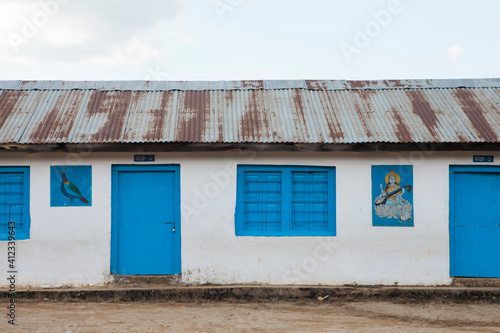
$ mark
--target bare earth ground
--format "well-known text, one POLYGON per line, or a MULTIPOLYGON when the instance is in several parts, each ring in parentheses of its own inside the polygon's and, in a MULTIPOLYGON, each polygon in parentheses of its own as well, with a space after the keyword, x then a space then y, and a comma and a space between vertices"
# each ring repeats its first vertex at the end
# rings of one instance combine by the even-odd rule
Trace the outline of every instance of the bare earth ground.
MULTIPOLYGON (((29 302, 17 303, 16 316, 16 328, 8 324, 4 315, 0 324, 0 332, 171 332, 500 332, 500 303, 455 304, 429 303, 403 304, 384 301, 338 303, 326 301, 322 302, 316 301, 301 301, 295 302, 275 301, 252 303, 222 302, 164 303, 148 303, 144 302, 126 303, 86 302, 29 302)), ((7 303, 1 303, 0 307, 5 314, 7 303)))

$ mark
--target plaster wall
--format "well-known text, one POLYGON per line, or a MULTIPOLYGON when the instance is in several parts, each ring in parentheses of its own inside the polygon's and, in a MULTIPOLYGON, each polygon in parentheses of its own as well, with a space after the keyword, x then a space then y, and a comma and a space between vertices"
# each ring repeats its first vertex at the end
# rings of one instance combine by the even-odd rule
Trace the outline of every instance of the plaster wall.
MULTIPOLYGON (((473 152, 405 152, 401 153, 305 152, 230 152, 156 153, 156 164, 181 164, 181 198, 182 282, 190 284, 204 283, 223 284, 247 283, 270 284, 321 284, 325 285, 360 284, 438 285, 450 283, 449 270, 449 164, 471 165, 473 152), (235 236, 234 218, 236 199, 236 179, 235 172, 237 164, 270 164, 336 166, 337 220, 337 235, 333 237, 251 237, 235 236), (414 174, 414 227, 372 227, 371 165, 412 164, 414 174)), ((110 267, 111 211, 111 165, 116 164, 133 164, 133 153, 95 153, 77 154, 55 153, 0 153, 0 165, 30 166, 31 224, 30 240, 17 241, 17 285, 45 287, 100 285, 111 281, 110 267), (92 165, 92 207, 50 207, 50 165, 66 165, 92 165)), ((0 241, 0 287, 7 287, 7 242, 0 241)))

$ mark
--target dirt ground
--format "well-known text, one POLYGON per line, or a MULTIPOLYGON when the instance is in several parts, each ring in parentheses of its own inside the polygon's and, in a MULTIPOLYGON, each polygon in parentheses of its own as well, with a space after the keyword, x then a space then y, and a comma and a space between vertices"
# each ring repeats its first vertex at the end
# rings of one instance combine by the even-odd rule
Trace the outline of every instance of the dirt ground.
MULTIPOLYGON (((429 303, 401 304, 381 301, 369 302, 336 303, 326 300, 322 302, 316 301, 292 302, 279 301, 252 303, 222 302, 166 303, 153 303, 59 302, 49 301, 17 304, 16 327, 8 324, 4 315, 0 327, 0 332, 171 332, 500 332, 500 303, 448 304, 429 303)), ((7 303, 2 303, 1 308, 5 311, 7 303)))

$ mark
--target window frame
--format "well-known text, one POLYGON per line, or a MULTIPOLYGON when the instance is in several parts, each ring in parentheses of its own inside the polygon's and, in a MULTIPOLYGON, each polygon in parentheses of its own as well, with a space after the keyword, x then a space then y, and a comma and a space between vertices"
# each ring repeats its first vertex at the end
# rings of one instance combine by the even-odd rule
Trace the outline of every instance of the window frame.
POLYGON ((267 236, 271 237, 294 236, 336 236, 336 168, 332 166, 283 165, 237 165, 237 172, 235 222, 235 232, 236 236, 267 236), (248 171, 263 172, 281 172, 281 231, 266 231, 244 230, 245 174, 248 171), (291 214, 292 203, 291 199, 292 185, 292 172, 310 172, 319 171, 328 173, 328 201, 327 205, 328 209, 327 230, 307 231, 297 231, 291 230, 291 223, 292 219, 291 214))
MULTIPOLYGON (((24 197, 23 218, 23 225, 21 229, 16 226, 15 230, 14 241, 30 239, 30 166, 0 166, 0 173, 23 173, 24 177, 23 192, 24 197)), ((9 241, 9 236, 8 232, 3 234, 0 230, 0 241, 9 241)))

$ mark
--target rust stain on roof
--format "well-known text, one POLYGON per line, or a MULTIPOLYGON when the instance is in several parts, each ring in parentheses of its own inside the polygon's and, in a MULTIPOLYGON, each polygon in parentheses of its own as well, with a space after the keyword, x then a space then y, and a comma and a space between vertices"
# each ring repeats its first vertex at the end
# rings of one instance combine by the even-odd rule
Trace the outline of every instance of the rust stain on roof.
POLYGON ((255 113, 258 115, 258 119, 259 123, 256 125, 259 130, 258 134, 260 138, 261 137, 269 140, 272 136, 271 131, 271 120, 269 116, 269 110, 268 106, 266 102, 266 92, 262 91, 254 91, 251 101, 252 100, 254 104, 255 113))
POLYGON ((264 88, 264 84, 263 80, 242 80, 241 83, 241 87, 244 88, 251 88, 262 89, 264 88))
POLYGON ((202 142, 202 140, 207 113, 209 109, 210 98, 207 91, 200 92, 194 91, 185 91, 183 103, 184 107, 179 113, 179 124, 176 135, 176 141, 187 142, 202 142))
POLYGON ((395 88, 403 88, 405 85, 399 80, 388 80, 388 81, 394 89, 395 88))
POLYGON ((371 109, 370 99, 373 92, 369 90, 361 90, 358 92, 352 92, 352 94, 354 94, 359 95, 366 105, 366 106, 365 110, 362 109, 359 103, 354 103, 355 108, 357 115, 358 113, 358 118, 359 120, 360 118, 363 129, 369 138, 375 137, 373 133, 372 133, 370 128, 365 118, 365 115, 367 118, 371 118, 371 114, 372 107, 371 109))
POLYGON ((421 91, 415 90, 408 90, 404 92, 410 100, 412 104, 412 108, 413 112, 421 118, 424 124, 433 137, 436 141, 440 142, 440 136, 436 129, 438 121, 436 113, 436 110, 433 109, 426 97, 425 93, 421 91))
POLYGON ((223 113, 219 111, 217 117, 218 136, 218 141, 216 142, 224 142, 224 124, 223 113))
POLYGON ((136 106, 140 104, 140 102, 144 100, 147 97, 148 93, 149 92, 141 91, 137 91, 139 92, 134 92, 134 94, 132 96, 131 105, 132 105, 136 106))
POLYGON ((262 90, 248 90, 243 94, 240 92, 231 92, 229 91, 224 93, 224 104, 228 109, 230 119, 226 121, 231 125, 228 129, 232 132, 232 137, 238 137, 242 142, 269 141, 271 136, 270 131, 270 125, 269 110, 266 99, 266 92, 262 90), (231 123, 231 118, 234 119, 231 123))
POLYGON ((404 88, 407 86, 400 80, 388 80, 389 84, 394 88, 404 88))
POLYGON ((65 142, 69 140, 69 136, 74 125, 82 99, 82 96, 86 93, 83 91, 65 91, 60 95, 50 111, 43 117, 35 130, 31 133, 29 141, 39 143, 46 142, 48 138, 52 138, 56 137, 56 141, 65 142), (76 99, 72 97, 76 95, 76 99))
POLYGON ((33 84, 37 82, 38 81, 32 80, 30 81, 21 81, 21 86, 20 84, 21 89, 25 87, 25 86, 29 84, 33 84))
MULTIPOLYGON (((100 115, 104 118, 97 123, 98 129, 95 133, 90 135, 89 141, 106 142, 116 142, 121 140, 123 127, 126 117, 127 111, 131 102, 132 91, 94 91, 90 97, 89 104, 87 105, 86 116, 89 122, 92 118, 100 115)), ((86 137, 85 133, 81 133, 86 137)))
POLYGON ((328 88, 328 83, 323 80, 305 80, 307 89, 312 90, 327 90, 328 88))
POLYGON ((263 124, 257 122, 259 117, 257 113, 256 107, 255 94, 249 100, 247 105, 244 107, 244 111, 239 123, 239 128, 238 132, 239 132, 244 142, 252 141, 253 138, 258 138, 260 133, 259 127, 263 124))
POLYGON ((108 120, 102 128, 96 133, 96 137, 100 137, 107 141, 118 141, 121 139, 123 126, 131 99, 132 91, 122 91, 113 96, 112 92, 108 93, 103 100, 104 102, 103 108, 109 115, 108 120))
POLYGON ((398 138, 400 142, 409 142, 413 141, 412 138, 411 132, 406 125, 398 111, 394 108, 396 107, 391 107, 392 113, 392 115, 396 123, 396 128, 395 133, 398 138))
POLYGON ((294 112, 294 118, 296 122, 296 128, 297 132, 301 132, 301 138, 306 141, 308 141, 309 137, 306 118, 304 108, 302 96, 300 90, 295 90, 293 94, 293 99, 295 106, 297 112, 294 112))
POLYGON ((154 109, 148 110, 151 118, 148 124, 147 131, 142 140, 151 141, 161 141, 164 137, 165 123, 165 119, 167 114, 170 110, 167 108, 170 102, 174 97, 174 93, 169 91, 161 93, 161 100, 159 109, 154 109))
POLYGON ((142 130, 142 126, 136 124, 136 114, 144 115, 145 120, 148 120, 149 114, 148 110, 144 110, 141 103, 142 103, 148 94, 143 91, 138 91, 133 93, 130 106, 132 114, 130 116, 124 130, 124 135, 123 137, 125 141, 142 141, 145 135, 142 130))
POLYGON ((169 118, 172 113, 172 105, 171 101, 175 98, 176 92, 172 91, 156 92, 135 91, 132 95, 132 100, 129 107, 129 111, 127 115, 127 123, 125 127, 124 138, 125 142, 159 142, 168 141, 167 137, 170 133, 171 127, 168 125, 172 123, 169 118))
POLYGON ((330 137, 332 138, 333 142, 338 142, 343 141, 341 140, 345 138, 345 133, 344 133, 335 113, 331 114, 330 115, 331 118, 329 120, 327 116, 327 124, 329 131, 330 137))
MULTIPOLYGON (((32 134, 30 137, 30 141, 37 143, 44 142, 43 138, 49 136, 50 130, 53 124, 57 124, 57 119, 60 113, 58 109, 54 108, 49 112, 45 116, 36 130, 32 134)), ((57 133, 61 136, 67 137, 69 134, 65 129, 61 129, 60 133, 57 133)), ((74 118, 66 123, 72 125, 74 118)))
POLYGON ((333 142, 338 142, 346 136, 342 130, 341 123, 338 118, 338 114, 339 110, 336 110, 332 102, 331 97, 326 91, 321 91, 323 92, 318 92, 320 104, 317 109, 317 112, 320 113, 323 111, 325 116, 327 125, 329 130, 330 137, 332 138, 333 142))
POLYGON ((24 93, 21 91, 4 91, 0 96, 0 130, 4 124, 11 114, 16 104, 20 98, 24 93))
POLYGON ((256 98, 255 91, 252 91, 247 105, 244 106, 243 114, 239 122, 239 132, 244 141, 251 141, 260 137, 260 128, 263 124, 261 122, 259 115, 258 104, 256 98))
POLYGON ((169 94, 163 93, 162 98, 160 109, 156 109, 151 112, 153 115, 153 119, 148 128, 148 132, 146 134, 144 139, 148 141, 155 141, 163 138, 164 122, 165 116, 167 112, 166 107, 169 98, 169 94))
POLYGON ((465 89, 455 89, 454 94, 458 100, 465 114, 469 119, 472 124, 477 131, 487 142, 494 142, 498 140, 498 136, 496 134, 490 126, 488 121, 484 116, 483 112, 482 107, 475 99, 474 94, 469 91, 465 89))
POLYGON ((458 137, 460 142, 468 142, 469 140, 463 135, 461 134, 463 133, 458 132, 457 134, 456 132, 457 137, 458 137))
POLYGON ((370 81, 364 81, 360 80, 358 81, 348 81, 348 86, 352 88, 358 89, 367 87, 370 83, 370 81))
POLYGON ((385 80, 378 80, 380 81, 374 80, 357 80, 355 81, 347 81, 347 84, 349 88, 354 89, 373 89, 388 88, 390 87, 388 82, 385 80))
MULTIPOLYGON (((223 108, 227 108, 228 105, 231 105, 231 103, 234 99, 233 95, 233 91, 225 91, 223 95, 223 100, 224 98, 223 104, 223 108)), ((221 133, 223 133, 220 131, 224 131, 224 129, 226 124, 226 126, 232 123, 236 123, 230 119, 224 119, 226 123, 223 123, 219 124, 219 133, 219 137, 224 136, 220 134, 221 133)), ((234 133, 234 129, 232 132, 228 130, 228 136, 234 133)), ((219 116, 220 117, 222 118, 222 111, 219 116)))

